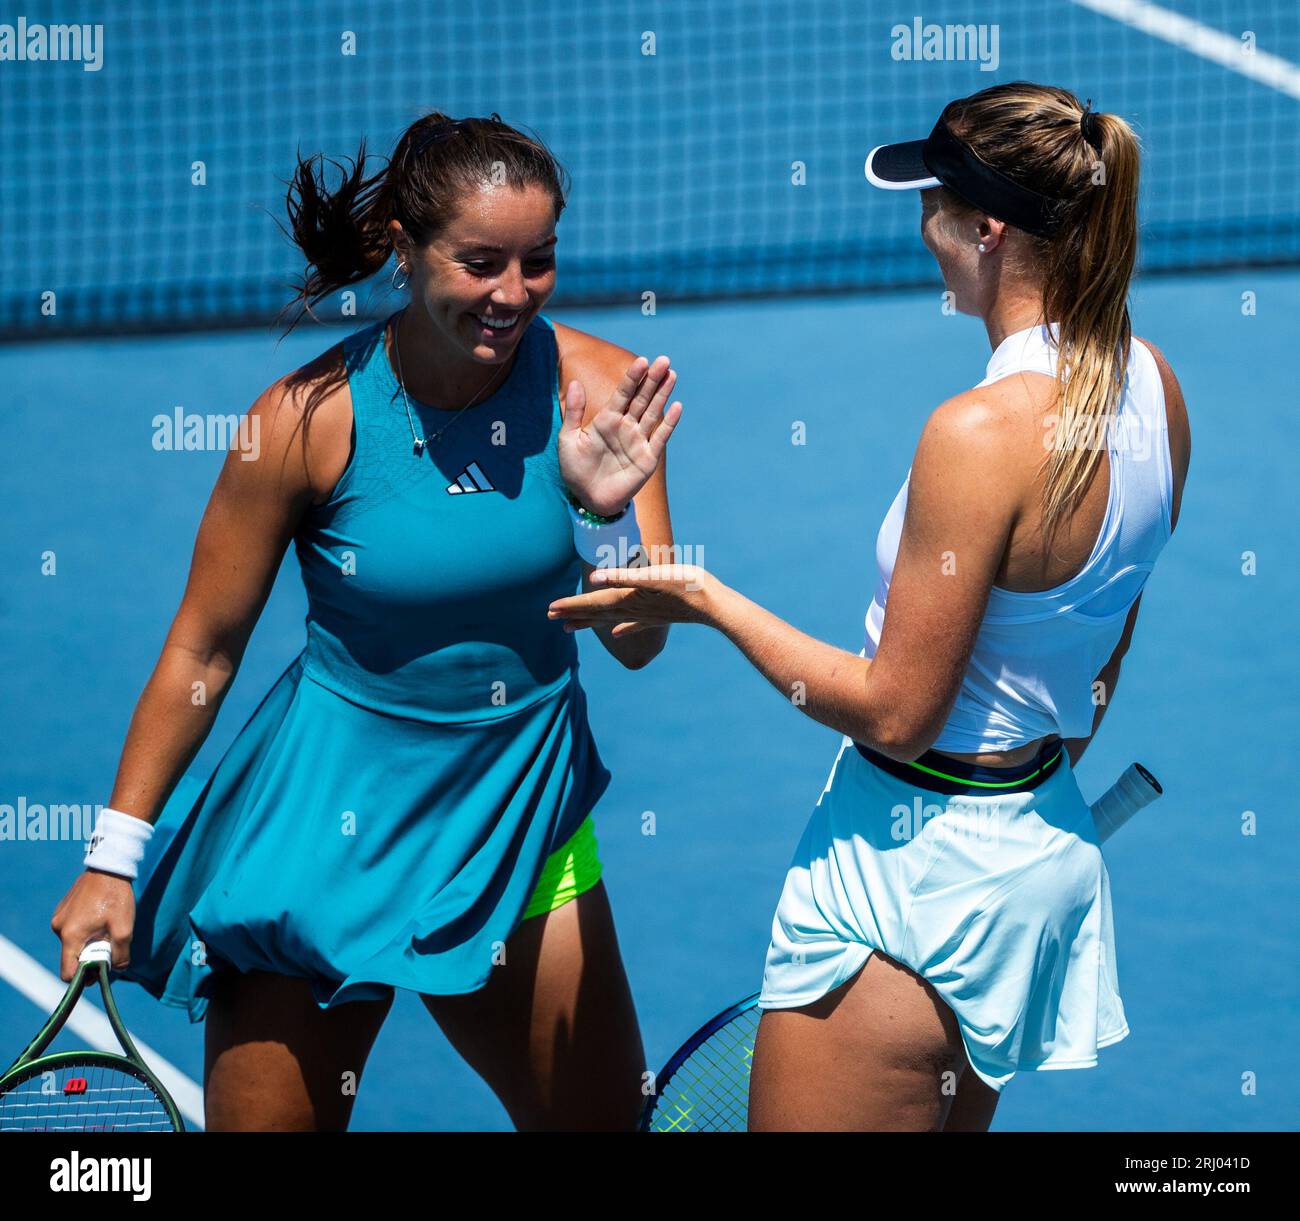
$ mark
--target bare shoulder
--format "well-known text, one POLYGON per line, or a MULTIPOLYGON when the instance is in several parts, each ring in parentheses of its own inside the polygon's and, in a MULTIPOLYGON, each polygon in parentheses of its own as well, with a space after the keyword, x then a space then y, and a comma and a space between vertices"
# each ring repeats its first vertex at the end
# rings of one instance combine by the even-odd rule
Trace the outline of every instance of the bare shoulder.
POLYGON ((1182 492, 1190 464, 1191 447, 1189 414, 1181 387, 1169 363, 1160 349, 1149 340, 1134 336, 1136 340, 1150 350, 1157 366, 1163 387, 1169 438, 1170 456, 1173 467, 1174 499, 1172 518, 1176 525, 1181 505, 1182 492))
POLYGON ((564 362, 573 362, 575 368, 586 366, 608 369, 617 369, 619 378, 636 356, 631 351, 602 338, 553 320, 560 359, 564 362))
POLYGON ((557 344, 561 392, 573 379, 581 382, 587 394, 589 416, 604 404, 636 357, 635 353, 614 343, 553 320, 557 344))
POLYGON ((340 404, 350 407, 350 396, 343 347, 339 342, 303 365, 273 382, 263 394, 268 406, 283 412, 287 420, 297 421, 314 412, 337 413, 340 404))
POLYGON ((966 390, 939 404, 927 418, 918 452, 926 447, 947 452, 953 459, 965 454, 969 461, 985 462, 992 456, 1015 446, 1017 439, 1023 439, 1027 408, 1035 407, 1047 392, 1044 387, 1028 397, 1023 387, 1007 384, 1020 379, 1006 379, 993 385, 966 390))
POLYGON ((306 480, 313 500, 325 500, 341 475, 351 449, 352 406, 342 344, 336 344, 300 367, 274 381, 258 397, 249 410, 250 419, 257 420, 263 454, 277 461, 263 468, 269 477, 276 471, 294 481, 306 480))
POLYGON ((1024 458, 1028 451, 1024 395, 999 384, 966 390, 938 405, 929 416, 922 431, 913 466, 913 481, 918 475, 940 487, 946 484, 952 492, 958 484, 999 489, 1000 496, 1015 497, 1020 491, 1031 465, 1024 458))
POLYGON ((1169 411, 1171 428, 1175 422, 1175 413, 1186 426, 1187 418, 1185 400, 1178 380, 1162 351, 1150 340, 1134 336, 1136 340, 1144 345, 1151 353, 1155 361, 1164 387, 1167 406, 1169 411))

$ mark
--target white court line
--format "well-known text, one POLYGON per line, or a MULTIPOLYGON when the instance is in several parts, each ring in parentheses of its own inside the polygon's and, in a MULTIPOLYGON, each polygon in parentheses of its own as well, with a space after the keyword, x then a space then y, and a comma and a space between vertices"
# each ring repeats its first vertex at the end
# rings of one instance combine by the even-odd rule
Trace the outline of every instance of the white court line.
POLYGON ((1283 58, 1258 49, 1246 54, 1239 39, 1146 0, 1071 0, 1076 4, 1172 44, 1300 100, 1300 67, 1283 58))
MULTIPOLYGON (((30 1000, 48 1018, 67 991, 67 985, 8 939, 0 935, 0 976, 30 1000)), ((141 1055, 165 1087, 189 1125, 202 1129, 204 1121, 202 1090, 200 1086, 148 1045, 133 1034, 132 1039, 141 1055)), ((104 1012, 83 995, 67 1021, 65 1029, 70 1029, 94 1049, 121 1054, 121 1047, 104 1012)), ((24 1044, 31 1036, 27 1035, 23 1037, 24 1044)), ((34 1025, 31 1035, 39 1028, 34 1025)))

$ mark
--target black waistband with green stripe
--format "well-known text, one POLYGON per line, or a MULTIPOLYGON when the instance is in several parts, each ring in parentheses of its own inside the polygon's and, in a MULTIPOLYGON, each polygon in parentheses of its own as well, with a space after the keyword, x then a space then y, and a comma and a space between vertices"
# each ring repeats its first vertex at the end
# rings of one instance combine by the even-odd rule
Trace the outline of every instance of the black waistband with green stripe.
POLYGON ((1065 750, 1059 737, 1048 737, 1033 758, 1023 764, 1005 768, 995 768, 959 761, 929 750, 912 762, 896 761, 858 742, 853 743, 859 753, 872 764, 905 783, 919 788, 947 795, 995 795, 1000 792, 1022 792, 1038 787, 1056 772, 1065 757, 1065 750))

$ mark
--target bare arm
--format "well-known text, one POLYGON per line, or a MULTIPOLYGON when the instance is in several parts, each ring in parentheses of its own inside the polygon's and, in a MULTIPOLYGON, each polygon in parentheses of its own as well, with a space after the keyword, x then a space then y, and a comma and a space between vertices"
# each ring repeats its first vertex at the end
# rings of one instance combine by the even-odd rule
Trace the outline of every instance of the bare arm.
POLYGON ((252 631, 272 587, 285 552, 312 493, 300 455, 291 459, 286 449, 288 410, 278 409, 264 396, 249 414, 259 422, 262 452, 256 461, 244 462, 237 451, 228 455, 199 527, 186 589, 154 669, 138 701, 129 729, 109 804, 153 823, 172 789, 202 745, 237 672, 252 631))
MULTIPOLYGON (((655 473, 634 500, 635 509, 643 545, 650 557, 671 555, 673 538, 666 491, 666 452, 655 473)), ((652 627, 633 633, 614 635, 612 625, 601 625, 594 630, 605 649, 628 669, 640 669, 654 659, 666 645, 669 629, 667 625, 652 627)), ((583 563, 583 591, 594 589, 591 579, 594 567, 583 563)))
POLYGON ((1023 462, 1006 446, 996 403, 974 391, 941 405, 926 425, 913 465, 909 502, 889 595, 889 613, 876 657, 870 661, 806 635, 696 567, 686 566, 675 573, 663 568, 594 575, 595 595, 554 602, 551 614, 584 627, 622 617, 640 623, 703 622, 721 630, 778 690, 806 715, 898 759, 914 759, 936 739, 956 698, 1024 487, 1023 462))
POLYGON ((928 749, 942 729, 959 690, 1016 511, 1020 483, 992 416, 997 413, 980 394, 968 393, 940 406, 927 423, 914 458, 905 519, 889 592, 889 610, 875 659, 869 660, 814 640, 735 595, 723 597, 717 626, 788 697, 797 682, 804 713, 894 758, 912 760, 928 749))
MULTIPOLYGON (((967 392, 941 406, 928 420, 913 466, 907 512, 889 594, 889 612, 872 662, 811 638, 697 568, 595 574, 596 594, 554 602, 550 613, 579 627, 594 627, 624 618, 640 623, 701 622, 721 629, 771 683, 807 715, 899 759, 914 759, 936 740, 956 698, 1006 545, 1023 505, 1029 503, 1033 451, 1024 450, 1024 429, 1013 425, 1020 383, 967 392)), ((1165 390, 1173 481, 1171 523, 1177 523, 1190 456, 1190 436, 1182 393, 1162 354, 1152 347, 1165 390)), ((1098 676, 1107 693, 1091 728, 1096 732, 1115 689, 1139 610, 1135 601, 1114 653, 1098 676)), ((1066 744, 1074 760, 1081 755, 1092 735, 1066 744)))
MULTIPOLYGON (((151 823, 204 741, 238 669, 248 641, 301 516, 315 496, 297 405, 279 384, 262 395, 248 413, 257 443, 255 459, 246 461, 236 448, 227 457, 199 527, 186 589, 154 669, 143 690, 132 717, 110 799, 110 807, 151 823)), ((80 949, 89 940, 104 936, 113 943, 113 966, 126 966, 134 914, 134 899, 128 879, 89 870, 80 875, 53 915, 52 930, 62 939, 62 978, 71 978, 80 949)), ((333 462, 325 446, 317 456, 333 462)))
POLYGON ((1064 739, 1063 743, 1072 766, 1076 765, 1097 733, 1113 698, 1120 676, 1123 659, 1129 649, 1142 598, 1140 593, 1129 611, 1121 637, 1109 660, 1094 680, 1094 689, 1100 688, 1102 698, 1097 705, 1090 733, 1087 737, 1064 739))
MULTIPOLYGON (((556 324, 561 364, 560 376, 562 393, 572 393, 569 382, 578 381, 585 401, 583 424, 588 424, 609 398, 636 358, 630 351, 563 325, 556 324)), ((643 545, 652 558, 670 556, 673 540, 667 493, 665 451, 654 473, 633 499, 643 545)), ((629 669, 641 669, 661 652, 667 641, 668 625, 650 627, 614 635, 612 623, 595 627, 596 634, 607 651, 629 669)), ((594 568, 584 562, 582 588, 585 593, 592 590, 591 578, 594 568)))
MULTIPOLYGON (((650 556, 670 554, 673 541, 666 494, 665 457, 652 479, 634 499, 635 508, 643 544, 650 556)), ((645 628, 633 633, 614 635, 614 625, 601 624, 595 628, 596 635, 607 651, 629 669, 641 669, 655 658, 666 645, 669 629, 667 625, 645 628)), ((591 579, 594 568, 584 562, 582 588, 585 593, 594 589, 591 579)))

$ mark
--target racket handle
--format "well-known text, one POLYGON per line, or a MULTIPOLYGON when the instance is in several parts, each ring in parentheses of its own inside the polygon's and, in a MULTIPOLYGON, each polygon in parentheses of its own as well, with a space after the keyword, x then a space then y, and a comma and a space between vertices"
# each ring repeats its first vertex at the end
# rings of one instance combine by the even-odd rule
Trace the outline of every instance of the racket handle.
POLYGON ((1135 762, 1126 769, 1115 783, 1090 808, 1098 830, 1099 841, 1104 842, 1135 814, 1160 796, 1163 790, 1154 776, 1139 763, 1135 762))
POLYGON ((87 943, 81 952, 78 959, 79 963, 96 962, 111 962, 111 945, 109 941, 98 940, 87 943))

